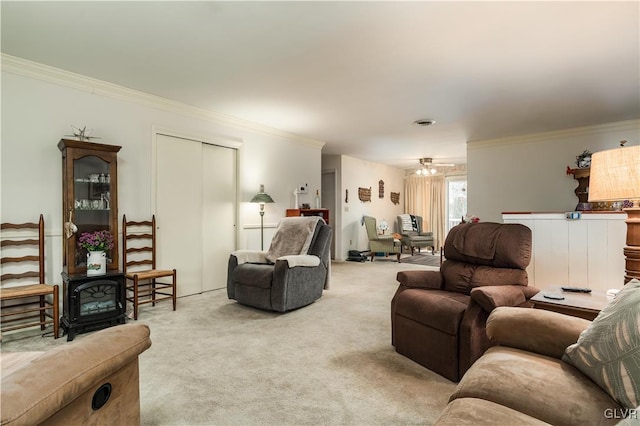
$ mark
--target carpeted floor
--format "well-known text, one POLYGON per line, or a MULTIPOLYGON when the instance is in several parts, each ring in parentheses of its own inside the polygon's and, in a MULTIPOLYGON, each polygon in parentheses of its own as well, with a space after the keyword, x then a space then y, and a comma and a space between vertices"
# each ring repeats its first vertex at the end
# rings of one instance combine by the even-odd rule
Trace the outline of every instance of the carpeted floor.
MULTIPOLYGON (((332 287, 314 304, 286 314, 271 313, 243 306, 227 299, 226 289, 178 299, 178 311, 173 312, 169 303, 142 306, 139 321, 150 325, 153 345, 140 356, 141 416, 143 425, 382 425, 431 424, 443 409, 455 385, 451 382, 396 353, 390 343, 390 301, 397 287, 395 276, 399 270, 416 269, 424 270, 425 266, 391 262, 335 262, 332 267, 332 287)), ((55 345, 67 344, 65 339, 40 338, 37 329, 6 335, 2 342, 2 351, 23 350, 43 350, 55 345)))
POLYGON ((440 267, 440 254, 433 255, 425 253, 422 254, 414 254, 416 255, 401 258, 401 263, 406 264, 412 264, 429 266, 440 267))

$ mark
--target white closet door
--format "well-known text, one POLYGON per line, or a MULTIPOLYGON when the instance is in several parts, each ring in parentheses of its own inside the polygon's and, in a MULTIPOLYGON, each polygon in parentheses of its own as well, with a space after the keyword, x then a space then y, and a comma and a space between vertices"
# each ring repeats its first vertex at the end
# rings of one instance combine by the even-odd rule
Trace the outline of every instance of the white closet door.
POLYGON ((236 249, 236 226, 235 222, 236 214, 236 150, 208 144, 203 144, 202 159, 202 175, 203 179, 202 192, 203 208, 202 212, 203 258, 202 291, 217 289, 226 287, 227 271, 229 254, 236 249))
POLYGON ((236 249, 237 172, 236 167, 237 150, 187 139, 158 134, 156 140, 156 215, 158 222, 158 267, 177 269, 178 297, 226 287, 227 264, 230 253, 236 249))
POLYGON ((157 234, 157 268, 175 268, 177 272, 177 296, 196 294, 202 291, 202 196, 202 143, 164 135, 157 135, 156 144, 156 217, 158 227, 157 234))

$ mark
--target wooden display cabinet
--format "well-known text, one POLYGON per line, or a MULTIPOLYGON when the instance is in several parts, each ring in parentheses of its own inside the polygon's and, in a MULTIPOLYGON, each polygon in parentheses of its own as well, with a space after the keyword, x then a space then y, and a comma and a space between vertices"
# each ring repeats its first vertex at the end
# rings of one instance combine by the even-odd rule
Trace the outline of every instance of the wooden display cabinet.
POLYGON ((117 186, 117 154, 122 147, 68 139, 63 139, 57 144, 62 153, 63 260, 64 271, 69 274, 81 274, 86 273, 87 254, 86 250, 78 246, 78 239, 83 232, 109 230, 114 240, 114 248, 107 252, 107 270, 119 270, 118 241, 118 209, 117 186), (66 222, 71 222, 77 226, 77 232, 66 236, 65 227, 66 222))
POLYGON ((318 209, 286 209, 286 217, 305 216, 318 216, 322 217, 327 224, 329 224, 329 210, 324 208, 318 209))

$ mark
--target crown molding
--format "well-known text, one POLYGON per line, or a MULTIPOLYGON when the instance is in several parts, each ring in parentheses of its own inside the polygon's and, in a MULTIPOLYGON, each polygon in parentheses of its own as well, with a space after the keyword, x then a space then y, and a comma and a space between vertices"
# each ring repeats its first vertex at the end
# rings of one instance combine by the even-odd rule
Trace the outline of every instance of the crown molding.
POLYGON ((95 94, 141 105, 212 122, 218 124, 289 139, 303 144, 321 149, 326 143, 313 139, 304 137, 253 122, 228 115, 192 106, 165 98, 121 86, 57 68, 2 53, 0 57, 0 69, 4 72, 10 73, 95 94))
POLYGON ((471 141, 467 141, 467 150, 479 149, 493 146, 540 142, 547 141, 554 139, 578 136, 583 136, 616 131, 631 131, 633 130, 640 131, 640 119, 633 119, 624 121, 594 125, 568 129, 524 135, 494 139, 471 141))

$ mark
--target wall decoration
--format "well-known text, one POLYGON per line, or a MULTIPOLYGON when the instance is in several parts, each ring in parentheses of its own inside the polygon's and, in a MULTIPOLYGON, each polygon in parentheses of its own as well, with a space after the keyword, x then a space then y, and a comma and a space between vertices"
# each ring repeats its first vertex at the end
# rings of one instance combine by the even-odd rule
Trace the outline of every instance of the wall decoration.
POLYGON ((349 191, 347 188, 345 191, 345 203, 348 203, 349 201, 349 191))
POLYGON ((385 181, 381 180, 379 182, 379 198, 384 198, 384 182, 385 181))
POLYGON ((394 205, 395 203, 395 205, 399 204, 400 194, 399 192, 390 192, 390 198, 394 205))
POLYGON ((360 201, 365 202, 370 202, 371 200, 371 187, 367 188, 359 188, 358 190, 358 194, 360 201))

